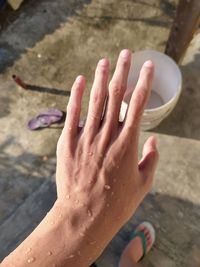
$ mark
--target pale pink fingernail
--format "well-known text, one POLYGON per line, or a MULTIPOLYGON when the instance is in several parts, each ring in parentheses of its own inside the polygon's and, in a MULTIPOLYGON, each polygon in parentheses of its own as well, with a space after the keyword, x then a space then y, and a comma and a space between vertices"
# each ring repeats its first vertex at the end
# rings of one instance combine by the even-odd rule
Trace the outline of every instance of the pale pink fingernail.
POLYGON ((144 65, 145 67, 152 68, 154 66, 152 61, 150 60, 149 60, 145 62, 144 65))
POLYGON ((100 59, 98 64, 102 66, 107 66, 108 64, 108 59, 106 58, 102 58, 101 61, 100 59))
POLYGON ((120 54, 121 56, 125 58, 129 57, 131 53, 130 50, 126 49, 123 49, 120 54))
POLYGON ((83 78, 83 77, 84 76, 81 75, 77 76, 77 77, 75 81, 77 82, 75 83, 81 83, 83 78))

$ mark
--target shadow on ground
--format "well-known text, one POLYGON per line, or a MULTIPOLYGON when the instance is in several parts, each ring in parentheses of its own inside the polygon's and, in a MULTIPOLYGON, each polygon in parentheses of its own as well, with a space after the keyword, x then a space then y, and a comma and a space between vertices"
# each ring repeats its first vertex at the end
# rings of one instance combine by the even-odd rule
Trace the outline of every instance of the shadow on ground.
POLYGON ((0 225, 15 212, 18 207, 36 190, 40 187, 43 182, 49 178, 52 177, 55 172, 55 158, 43 158, 33 154, 23 151, 21 147, 16 141, 13 137, 8 137, 4 143, 0 145, 0 171, 1 175, 0 180, 0 225), (10 151, 13 151, 11 156, 10 151))
MULTIPOLYGON (((13 15, 11 20, 12 22, 11 24, 8 20, 1 34, 1 40, 5 40, 0 42, 0 73, 4 72, 6 68, 10 66, 28 49, 34 46, 38 42, 43 39, 45 35, 52 33, 64 23, 80 9, 82 8, 84 4, 88 4, 92 0, 78 0, 74 1, 72 0, 68 1, 62 0, 58 2, 45 0, 37 1, 30 0, 25 4, 23 4, 21 8, 17 11, 15 16, 13 15), (15 29, 17 29, 17 33, 20 37, 20 42, 15 33, 15 29)), ((4 12, 8 12, 6 9, 4 12)))
POLYGON ((26 84, 27 91, 28 90, 29 90, 41 93, 47 93, 56 95, 69 96, 70 96, 70 91, 65 90, 56 88, 51 88, 45 87, 34 85, 26 84))
POLYGON ((169 1, 159 1, 159 4, 153 3, 154 1, 150 3, 150 2, 141 1, 139 0, 135 0, 133 4, 138 4, 144 6, 148 8, 157 8, 158 10, 162 10, 162 15, 145 17, 144 18, 133 16, 127 16, 126 12, 123 16, 116 16, 115 13, 117 12, 109 12, 114 8, 108 8, 104 13, 105 15, 98 16, 96 15, 92 16, 86 15, 80 15, 78 16, 85 19, 98 20, 96 19, 101 20, 101 24, 104 21, 122 21, 137 22, 141 22, 148 25, 161 27, 170 28, 175 14, 176 7, 175 3, 169 3, 169 1), (166 15, 168 19, 164 20, 163 17, 163 13, 164 14, 166 15))
MULTIPOLYGON (((166 17, 163 21, 163 15, 154 16, 150 16, 146 18, 130 16, 127 16, 126 11, 124 17, 116 16, 117 12, 113 12, 113 9, 116 9, 116 3, 112 3, 102 4, 102 15, 98 17, 97 15, 91 16, 87 14, 80 14, 79 10, 83 8, 84 4, 89 4, 92 0, 83 0, 69 1, 61 0, 57 2, 47 0, 37 1, 29 0, 24 2, 20 9, 14 13, 7 7, 0 12, 1 17, 0 24, 3 24, 2 28, 1 39, 5 41, 0 41, 0 72, 4 72, 7 67, 12 65, 26 50, 34 46, 38 42, 43 39, 46 35, 51 34, 71 17, 76 14, 83 18, 83 17, 91 20, 98 19, 100 20, 99 24, 102 24, 102 21, 113 20, 118 20, 139 21, 154 26, 165 27, 170 28, 175 11, 176 6, 175 4, 175 0, 172 3, 167 1, 154 1, 150 3, 146 1, 134 1, 134 4, 145 6, 148 8, 156 8, 166 15, 166 17), (17 29, 17 35, 20 36, 20 41, 16 36, 15 29, 17 29), (5 33, 7 37, 5 39, 5 33)), ((133 5, 129 7, 133 9, 133 5)))

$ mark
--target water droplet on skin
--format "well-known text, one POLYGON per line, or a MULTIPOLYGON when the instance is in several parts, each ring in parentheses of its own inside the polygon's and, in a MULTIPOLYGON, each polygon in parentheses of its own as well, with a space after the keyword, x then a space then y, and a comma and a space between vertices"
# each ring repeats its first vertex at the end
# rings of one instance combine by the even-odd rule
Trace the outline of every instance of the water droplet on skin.
POLYGON ((109 184, 108 186, 107 184, 103 187, 107 190, 109 190, 111 188, 109 184))
POLYGON ((90 152, 89 155, 92 156, 93 154, 93 152, 90 152))
POLYGON ((114 192, 111 192, 111 196, 115 195, 114 194, 114 192))
POLYGON ((79 251, 76 253, 80 256, 81 256, 81 252, 79 251))
POLYGON ((55 221, 51 221, 50 224, 53 225, 55 224, 55 221))
POLYGON ((90 218, 92 216, 92 212, 89 210, 88 209, 87 213, 90 218))
POLYGON ((53 253, 50 251, 48 251, 47 255, 48 253, 48 256, 51 256, 53 253))
POLYGON ((95 241, 91 241, 90 244, 91 245, 95 244, 97 241, 93 240, 95 241))
POLYGON ((84 235, 85 237, 85 234, 81 232, 78 234, 83 237, 84 235))
POLYGON ((70 255, 65 259, 70 259, 74 257, 73 253, 72 255, 70 255))
POLYGON ((30 258, 26 261, 29 263, 33 263, 36 259, 33 257, 30 258))
POLYGON ((70 199, 70 195, 66 195, 66 199, 70 199))
POLYGON ((32 250, 33 249, 29 247, 29 249, 28 247, 25 253, 27 254, 31 252, 32 250))

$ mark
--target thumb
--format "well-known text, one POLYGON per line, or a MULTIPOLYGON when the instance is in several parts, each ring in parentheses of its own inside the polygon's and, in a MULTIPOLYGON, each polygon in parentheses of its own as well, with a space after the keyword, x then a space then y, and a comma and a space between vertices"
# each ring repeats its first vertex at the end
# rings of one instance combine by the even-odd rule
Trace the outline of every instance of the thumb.
POLYGON ((145 143, 143 149, 143 155, 138 165, 139 170, 143 179, 144 183, 147 183, 148 186, 151 187, 157 164, 159 157, 159 153, 158 153, 156 145, 157 145, 157 141, 155 137, 151 135, 145 143))

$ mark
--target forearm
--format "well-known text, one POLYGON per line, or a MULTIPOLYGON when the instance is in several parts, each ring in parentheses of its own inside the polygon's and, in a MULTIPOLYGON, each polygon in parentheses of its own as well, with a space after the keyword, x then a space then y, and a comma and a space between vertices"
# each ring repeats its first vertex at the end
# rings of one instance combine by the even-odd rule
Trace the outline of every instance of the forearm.
POLYGON ((89 266, 91 258, 90 257, 89 246, 86 239, 87 237, 81 234, 81 228, 79 222, 81 216, 78 211, 72 211, 66 207, 63 212, 63 207, 61 208, 57 202, 54 206, 34 231, 8 256, 4 260, 1 265, 1 267, 15 266, 16 267, 24 267, 30 264, 33 267, 48 267, 53 266, 60 267, 65 266, 82 267, 89 266))

